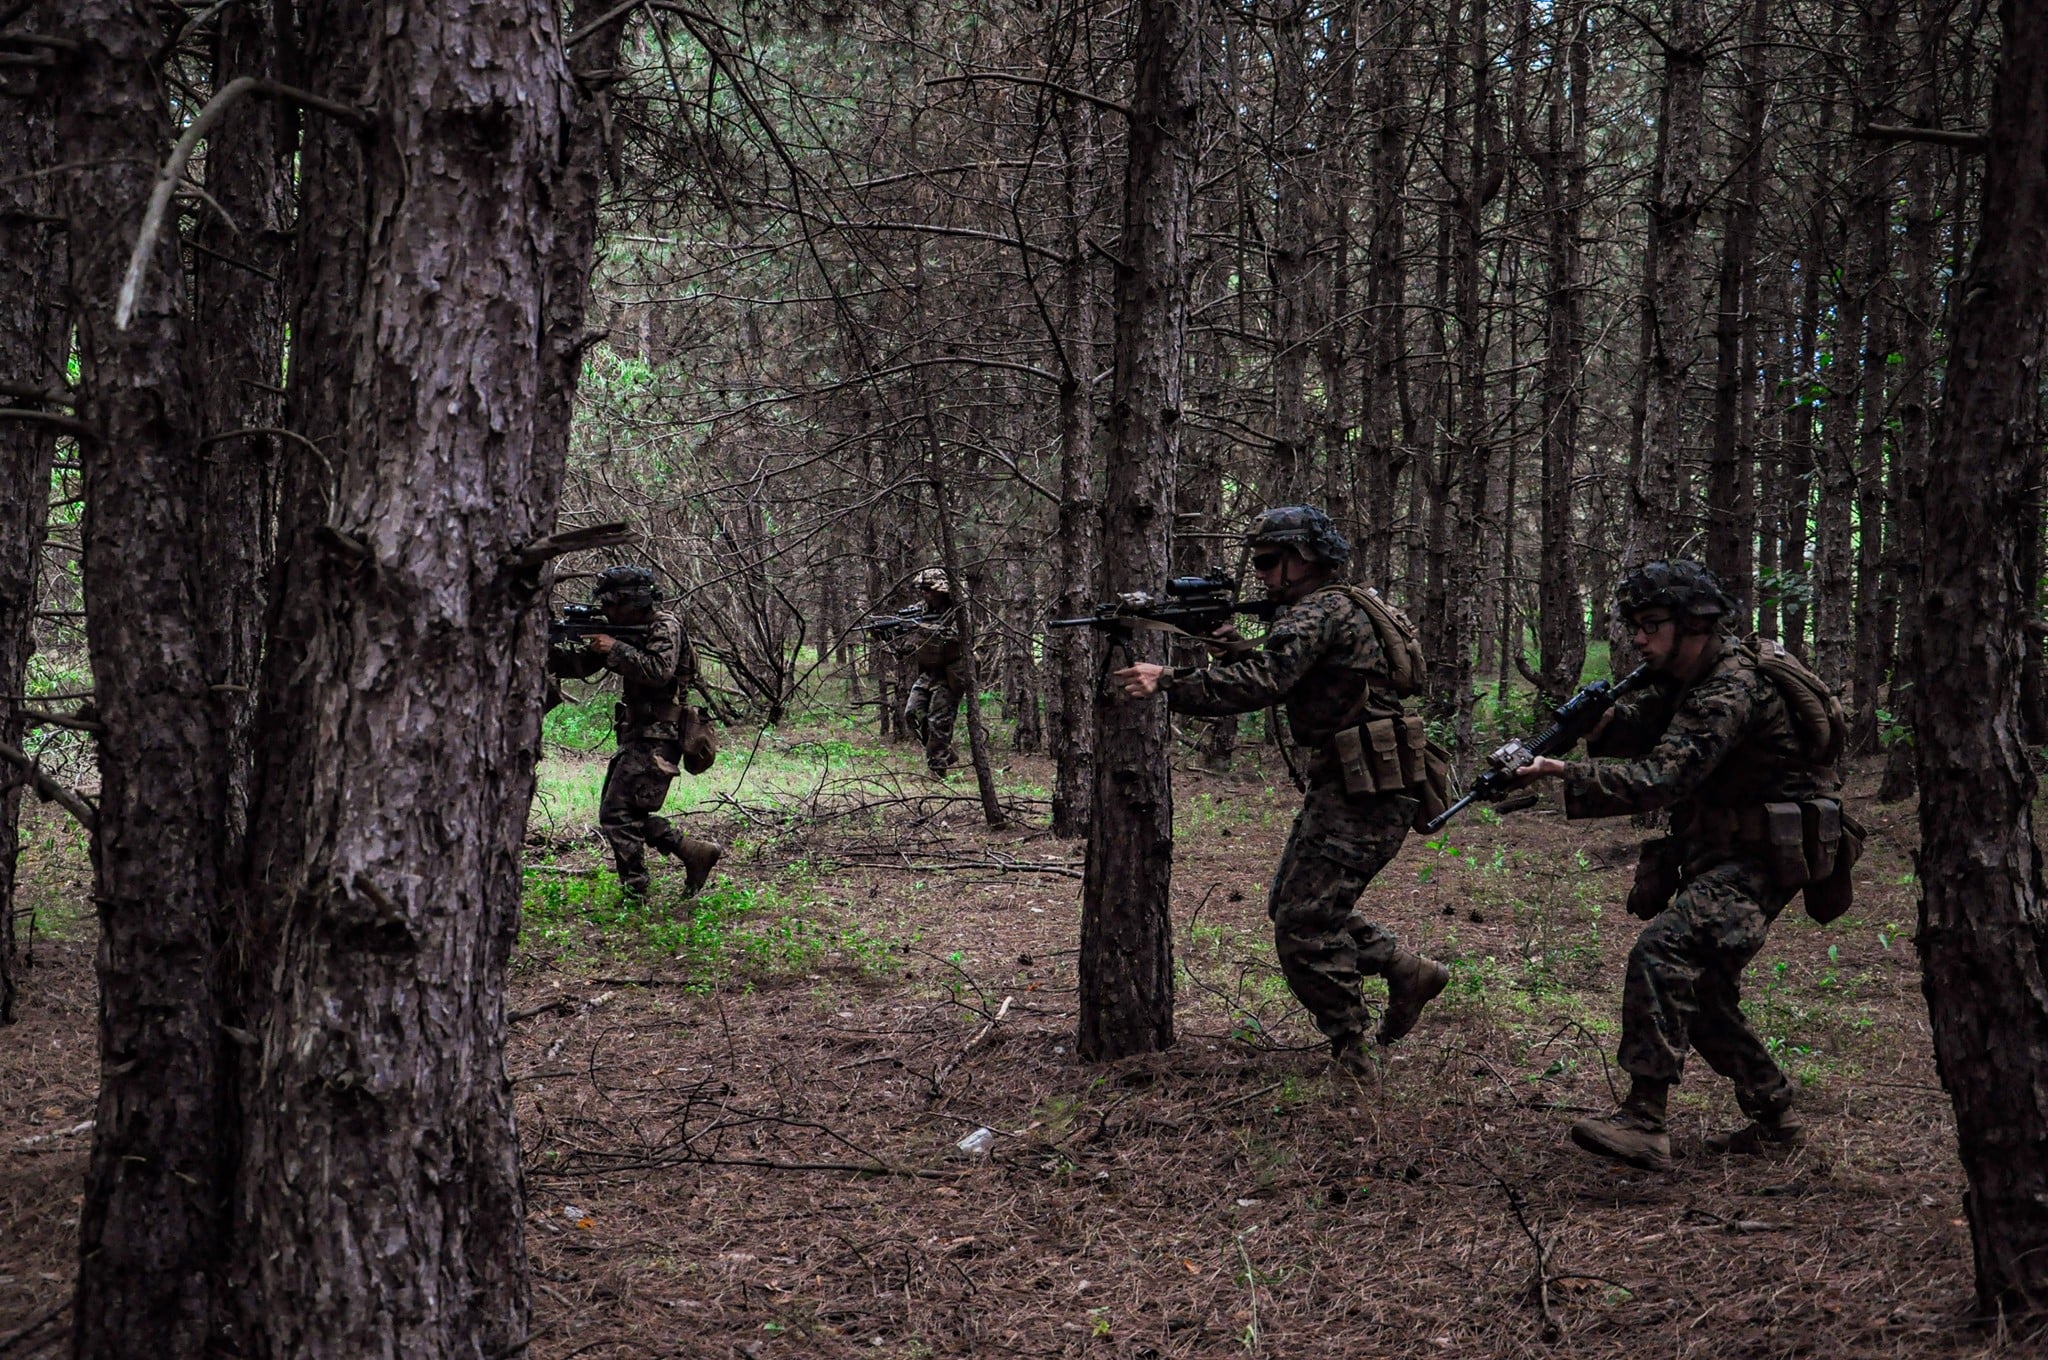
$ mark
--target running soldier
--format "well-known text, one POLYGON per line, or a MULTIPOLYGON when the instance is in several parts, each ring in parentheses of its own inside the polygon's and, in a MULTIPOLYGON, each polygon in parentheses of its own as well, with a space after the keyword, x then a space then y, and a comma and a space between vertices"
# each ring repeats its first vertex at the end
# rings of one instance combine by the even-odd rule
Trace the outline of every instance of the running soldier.
POLYGON ((934 567, 920 572, 914 581, 921 594, 922 614, 918 621, 907 628, 904 649, 918 673, 910 688, 904 712, 905 723, 925 748, 927 767, 934 776, 942 779, 957 759, 953 738, 955 722, 966 684, 959 612, 950 580, 943 569, 934 567))
POLYGON ((631 898, 645 898, 651 885, 644 852, 648 845, 683 862, 686 897, 697 894, 724 850, 718 843, 682 835, 659 811, 680 768, 684 698, 694 679, 694 655, 676 615, 654 608, 661 595, 650 570, 634 565, 613 565, 599 574, 592 595, 611 625, 645 632, 632 643, 605 633, 589 636, 581 647, 558 645, 550 650, 547 669, 555 675, 584 680, 609 669, 621 677, 622 698, 613 711, 617 750, 608 767, 600 799, 599 827, 612 850, 622 890, 631 898))
POLYGON ((1738 1103, 1751 1122, 1740 1131, 1708 1140, 1714 1151, 1754 1152, 1803 1140, 1803 1126, 1792 1116, 1796 1090, 1739 1011, 1738 977, 1763 944, 1769 927, 1799 888, 1772 839, 1766 806, 1806 805, 1835 793, 1835 770, 1812 762, 1784 695, 1751 652, 1722 630, 1735 605, 1709 570, 1694 561, 1647 562, 1622 580, 1616 602, 1656 683, 1619 701, 1586 744, 1590 760, 1538 759, 1519 773, 1524 781, 1561 778, 1566 814, 1574 819, 1670 809, 1670 838, 1647 844, 1629 910, 1649 922, 1628 956, 1619 1064, 1633 1078, 1629 1095, 1612 1114, 1580 1120, 1570 1132, 1578 1146, 1600 1156, 1656 1171, 1671 1165, 1666 1106, 1690 1048, 1735 1085, 1738 1103))
MULTIPOLYGON (((1345 768, 1347 748, 1356 759, 1360 733, 1385 731, 1392 740, 1420 739, 1420 724, 1405 722, 1401 701, 1392 687, 1390 654, 1358 590, 1334 580, 1351 547, 1319 508, 1296 506, 1265 511, 1249 535, 1251 562, 1268 597, 1286 605, 1255 652, 1205 667, 1177 669, 1141 662, 1115 673, 1133 698, 1165 690, 1172 710, 1201 717, 1244 713, 1285 702, 1292 738, 1309 753, 1307 793, 1274 876, 1268 905, 1280 967, 1294 994, 1329 1041, 1333 1060, 1356 1075, 1370 1069, 1363 1038, 1369 1019, 1359 984, 1369 974, 1386 977, 1390 996, 1375 1037, 1386 1045, 1406 1035, 1448 981, 1448 969, 1402 947, 1393 933, 1356 910, 1363 889, 1398 852, 1420 805, 1403 776, 1382 779, 1373 793, 1352 792, 1345 768)), ((1385 748, 1399 769, 1399 752, 1385 748)))

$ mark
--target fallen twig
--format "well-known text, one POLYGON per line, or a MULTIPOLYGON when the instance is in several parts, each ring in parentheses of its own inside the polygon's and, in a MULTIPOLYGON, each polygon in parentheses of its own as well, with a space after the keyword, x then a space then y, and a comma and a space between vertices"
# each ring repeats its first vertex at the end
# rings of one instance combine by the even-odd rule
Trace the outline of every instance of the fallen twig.
POLYGON ((930 1082, 931 1094, 934 1099, 940 1094, 941 1085, 945 1079, 1002 1021, 1010 1011, 1014 998, 1006 995, 995 1015, 966 1043, 956 1055, 934 1074, 930 1082))

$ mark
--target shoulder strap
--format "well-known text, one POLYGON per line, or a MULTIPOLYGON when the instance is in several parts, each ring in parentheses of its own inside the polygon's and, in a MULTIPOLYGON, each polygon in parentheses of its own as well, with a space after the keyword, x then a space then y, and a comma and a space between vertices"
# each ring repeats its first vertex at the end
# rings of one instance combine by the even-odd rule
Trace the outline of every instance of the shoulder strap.
POLYGON ((1806 759, 1817 768, 1832 768, 1841 760, 1848 733, 1847 717, 1838 699, 1820 678, 1774 638, 1754 637, 1741 645, 1741 650, 1776 687, 1787 706, 1806 759))
POLYGON ((1329 587, 1358 604, 1371 622, 1388 660, 1388 685, 1396 694, 1407 696, 1420 693, 1427 679, 1426 665, 1417 630, 1404 612, 1383 598, 1377 590, 1346 583, 1338 583, 1329 587))

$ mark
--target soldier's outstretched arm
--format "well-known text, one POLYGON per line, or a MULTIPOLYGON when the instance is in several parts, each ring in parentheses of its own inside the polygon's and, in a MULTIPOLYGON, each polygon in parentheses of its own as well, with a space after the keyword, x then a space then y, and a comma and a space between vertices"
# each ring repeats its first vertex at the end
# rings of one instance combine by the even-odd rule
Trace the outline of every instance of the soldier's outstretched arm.
POLYGON ((1333 615, 1317 601, 1284 614, 1267 634, 1259 648, 1226 662, 1172 675, 1166 685, 1173 710, 1197 716, 1218 716, 1255 711, 1283 701, 1328 647, 1333 615))
POLYGON ((1639 758, 1627 760, 1586 760, 1567 763, 1563 772, 1566 816, 1576 818, 1620 815, 1664 808, 1689 796, 1720 763, 1739 740, 1753 710, 1754 697, 1743 675, 1710 676, 1686 694, 1653 749, 1639 758))

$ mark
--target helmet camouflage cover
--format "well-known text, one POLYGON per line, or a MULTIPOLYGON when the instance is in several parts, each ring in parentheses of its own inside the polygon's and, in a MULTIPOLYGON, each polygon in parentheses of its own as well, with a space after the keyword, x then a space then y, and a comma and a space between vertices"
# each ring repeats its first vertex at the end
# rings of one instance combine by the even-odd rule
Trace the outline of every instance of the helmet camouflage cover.
POLYGON ((919 589, 932 591, 950 596, 953 592, 950 580, 945 570, 939 567, 932 567, 920 571, 913 580, 914 586, 919 589))
POLYGON ((1736 605, 1710 570, 1696 560, 1678 559, 1647 561, 1624 576, 1617 589, 1616 608, 1625 619, 1652 608, 1668 608, 1675 614, 1697 617, 1717 617, 1733 613, 1736 605))
POLYGON ((651 607, 661 594, 652 571, 642 565, 619 564, 607 568, 598 575, 592 591, 593 599, 602 604, 617 603, 632 606, 651 607))
POLYGON ((1296 548, 1307 560, 1339 565, 1349 560, 1351 550, 1349 542, 1334 526, 1324 511, 1313 506, 1288 506, 1264 510, 1246 538, 1250 547, 1273 546, 1296 548))

